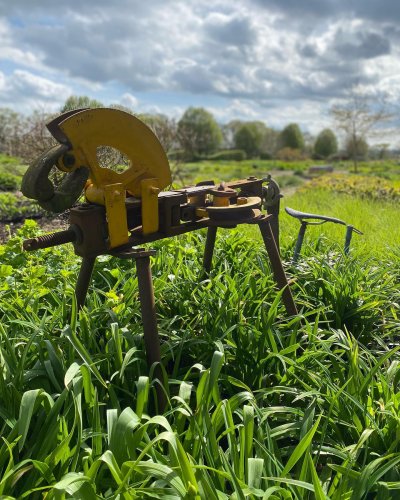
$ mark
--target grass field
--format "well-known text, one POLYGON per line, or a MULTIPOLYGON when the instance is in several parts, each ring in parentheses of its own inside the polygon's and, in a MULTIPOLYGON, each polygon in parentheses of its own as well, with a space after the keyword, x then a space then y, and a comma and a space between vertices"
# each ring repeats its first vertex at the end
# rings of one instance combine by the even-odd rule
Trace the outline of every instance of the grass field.
POLYGON ((327 181, 317 181, 282 199, 285 206, 340 217, 365 232, 363 236, 355 235, 349 257, 343 255, 344 228, 332 224, 309 228, 298 265, 289 263, 299 223, 282 212, 282 253, 301 315, 289 319, 275 291, 268 261, 259 236, 252 229, 220 230, 214 268, 209 279, 200 279, 205 236, 202 232, 153 244, 158 253, 152 264, 164 368, 166 373, 168 404, 162 415, 157 415, 154 396, 157 381, 146 367, 136 279, 131 263, 106 257, 99 258, 86 308, 78 315, 74 306, 73 289, 79 263, 69 246, 22 254, 21 240, 38 232, 35 222, 28 222, 6 245, 0 246, 0 434, 0 498, 219 499, 381 499, 398 498, 400 487, 399 385, 400 381, 399 304, 400 259, 396 201, 387 201, 384 196, 336 192, 327 181))

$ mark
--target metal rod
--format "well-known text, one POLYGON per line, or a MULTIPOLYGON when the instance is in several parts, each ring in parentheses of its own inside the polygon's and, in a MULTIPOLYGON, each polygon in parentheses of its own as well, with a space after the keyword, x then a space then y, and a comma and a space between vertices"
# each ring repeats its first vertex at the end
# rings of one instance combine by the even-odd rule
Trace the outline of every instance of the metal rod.
POLYGON ((344 251, 345 255, 348 255, 350 249, 350 245, 352 237, 354 227, 350 225, 347 225, 346 232, 345 240, 344 251))
POLYGON ((307 222, 301 220, 301 224, 298 235, 294 251, 292 262, 295 263, 297 262, 302 246, 304 238, 305 233, 307 228, 307 222))
MULTIPOLYGON (((144 338, 147 360, 150 369, 154 362, 158 364, 154 373, 164 387, 165 383, 161 366, 161 359, 160 342, 158 332, 156 315, 155 302, 150 263, 150 258, 148 252, 138 250, 133 254, 136 264, 141 311, 144 334, 144 338)), ((166 406, 166 397, 162 386, 158 385, 156 387, 158 410, 161 414, 166 406)))
POLYGON ((267 213, 271 215, 270 224, 278 251, 280 253, 279 227, 279 219, 280 205, 280 201, 279 197, 277 201, 274 205, 268 206, 267 207, 267 213))
POLYGON ((76 301, 78 310, 82 308, 84 305, 89 286, 96 258, 97 257, 83 257, 75 289, 76 301))
POLYGON ((282 298, 284 304, 287 312, 290 315, 297 315, 298 313, 288 282, 277 247, 275 242, 273 233, 268 219, 263 219, 258 222, 258 224, 270 261, 275 281, 279 290, 283 289, 282 298))
POLYGON ((69 229, 45 235, 30 239, 28 239, 23 242, 23 249, 26 251, 32 251, 37 250, 68 243, 75 242, 77 238, 77 234, 75 229, 69 227, 69 229))
POLYGON ((215 245, 217 230, 217 226, 209 226, 207 231, 207 235, 204 253, 203 263, 203 267, 206 274, 208 274, 211 270, 213 254, 214 249, 215 245))

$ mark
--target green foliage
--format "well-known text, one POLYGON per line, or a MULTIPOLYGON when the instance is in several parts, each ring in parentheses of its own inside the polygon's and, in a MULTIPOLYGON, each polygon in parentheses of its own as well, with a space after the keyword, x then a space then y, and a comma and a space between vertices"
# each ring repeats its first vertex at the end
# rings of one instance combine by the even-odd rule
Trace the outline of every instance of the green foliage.
POLYGON ((35 223, 29 222, 6 245, 1 247, 0 324, 2 372, 0 382, 0 423, 3 443, 0 447, 0 495, 18 498, 146 498, 264 498, 271 495, 278 499, 383 497, 398 496, 400 476, 400 444, 398 433, 399 346, 392 345, 399 331, 394 304, 398 298, 399 260, 388 269, 368 259, 347 259, 331 249, 329 262, 318 252, 296 272, 295 295, 304 317, 287 319, 273 287, 268 261, 259 239, 249 246, 249 238, 238 231, 222 231, 216 248, 215 267, 209 279, 199 282, 204 233, 155 243, 158 252, 153 271, 164 363, 168 373, 168 404, 164 415, 154 416, 154 378, 146 367, 136 279, 130 263, 107 256, 98 259, 93 286, 85 310, 78 315, 72 306, 73 285, 78 271, 78 260, 68 246, 31 253, 21 253, 21 239, 36 234, 35 223), (342 303, 346 309, 346 330, 338 328, 342 303), (362 342, 351 332, 355 324, 362 332, 362 342), (355 275, 347 296, 345 286, 347 277, 355 275))
POLYGON ((69 96, 60 110, 60 113, 62 113, 76 109, 83 108, 92 108, 103 107, 103 105, 100 101, 91 98, 87 96, 82 96, 72 95, 69 96))
POLYGON ((198 108, 190 107, 185 112, 179 121, 177 132, 179 141, 186 154, 188 159, 192 159, 195 156, 206 156, 218 149, 222 141, 222 133, 212 114, 203 108, 198 108))
POLYGON ((325 129, 320 132, 318 136, 314 145, 314 153, 319 157, 326 158, 336 153, 338 149, 337 139, 335 135, 331 129, 325 129))
POLYGON ((201 280, 204 231, 152 243, 158 254, 152 263, 163 362, 167 375, 167 407, 162 415, 156 415, 154 368, 147 370, 136 275, 131 262, 107 256, 98 257, 86 308, 78 314, 72 296, 80 262, 69 245, 30 253, 21 251, 22 239, 38 235, 36 224, 30 220, 0 250, 0 496, 7 498, 195 498, 199 499, 260 498, 291 499, 398 498, 400 486, 400 440, 398 430, 400 363, 398 307, 400 271, 400 241, 388 221, 395 222, 396 204, 347 195, 313 184, 286 202, 295 208, 326 212, 358 225, 364 219, 365 236, 354 238, 350 257, 341 253, 343 227, 328 225, 309 228, 301 258, 296 266, 288 264, 299 223, 290 217, 282 216, 282 252, 301 316, 288 319, 275 289, 266 252, 255 227, 219 231, 212 273, 201 280))
POLYGON ((226 161, 243 161, 246 157, 246 152, 242 150, 238 149, 233 149, 231 150, 223 150, 219 151, 208 157, 208 160, 219 161, 223 160, 226 161))
POLYGON ((368 153, 368 144, 365 139, 358 137, 349 137, 346 142, 346 152, 350 158, 357 158, 358 160, 366 158, 368 153))
POLYGON ((170 151, 173 145, 176 138, 176 122, 165 115, 161 114, 150 114, 138 114, 137 117, 145 123, 155 134, 161 143, 165 151, 168 152, 170 151))
POLYGON ((10 192, 11 193, 0 193, 0 222, 9 222, 22 219, 25 217, 33 216, 37 214, 44 212, 36 203, 21 196, 10 192))
POLYGON ((0 191, 12 191, 17 190, 20 186, 20 181, 19 177, 16 176, 11 174, 5 173, 1 173, 0 171, 0 191))
POLYGON ((301 150, 299 149, 295 149, 288 147, 284 147, 278 151, 276 155, 277 159, 282 160, 288 162, 293 162, 297 161, 298 162, 302 160, 303 159, 303 155, 301 150))
POLYGON ((314 179, 302 187, 306 193, 311 189, 322 189, 331 192, 345 194, 354 197, 359 197, 386 202, 396 201, 400 200, 400 186, 399 182, 395 182, 379 177, 374 176, 343 174, 328 174, 314 179))
POLYGON ((279 140, 280 148, 288 148, 302 150, 304 149, 304 138, 299 126, 295 123, 291 123, 285 127, 282 131, 279 136, 279 140))
POLYGON ((236 148, 240 149, 245 151, 248 158, 252 158, 257 157, 260 153, 263 140, 264 136, 266 132, 266 126, 261 122, 245 122, 240 126, 236 129, 234 136, 234 143, 236 148))

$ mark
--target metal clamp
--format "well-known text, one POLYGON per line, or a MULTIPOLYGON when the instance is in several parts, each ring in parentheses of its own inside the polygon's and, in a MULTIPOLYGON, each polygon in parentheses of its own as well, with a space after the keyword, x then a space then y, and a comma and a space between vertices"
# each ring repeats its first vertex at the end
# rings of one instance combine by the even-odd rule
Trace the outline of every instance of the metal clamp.
POLYGON ((69 150, 68 146, 62 144, 54 147, 44 153, 35 160, 29 167, 23 177, 21 188, 23 194, 29 198, 35 199, 42 208, 49 211, 59 213, 64 211, 71 207, 78 199, 82 192, 89 175, 89 171, 85 166, 81 166, 71 172, 66 174, 60 185, 56 188, 49 178, 50 171, 67 154, 69 150))

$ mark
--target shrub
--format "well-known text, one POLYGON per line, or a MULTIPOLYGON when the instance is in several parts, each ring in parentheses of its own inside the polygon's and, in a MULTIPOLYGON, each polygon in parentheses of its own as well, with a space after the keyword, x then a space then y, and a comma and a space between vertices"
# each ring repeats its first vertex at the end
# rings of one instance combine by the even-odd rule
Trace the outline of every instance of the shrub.
POLYGON ((222 150, 208 157, 209 160, 220 161, 226 160, 227 161, 242 161, 246 159, 246 155, 245 151, 238 149, 234 149, 230 150, 222 150))
POLYGON ((0 173, 0 191, 14 191, 20 188, 20 182, 18 177, 14 175, 7 173, 0 173))
POLYGON ((43 213, 43 210, 34 202, 18 196, 13 193, 0 193, 0 221, 5 222, 9 222, 13 221, 20 220, 26 217, 32 217, 43 213))
POLYGON ((318 136, 315 143, 314 148, 314 152, 317 158, 326 158, 336 153, 337 153, 338 147, 337 140, 335 134, 329 129, 324 129, 318 136))
POLYGON ((303 155, 300 149, 294 149, 292 148, 286 147, 279 150, 276 155, 277 159, 287 161, 298 161, 303 159, 303 155))

